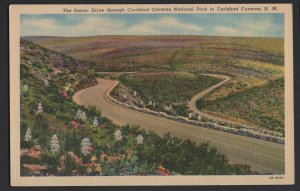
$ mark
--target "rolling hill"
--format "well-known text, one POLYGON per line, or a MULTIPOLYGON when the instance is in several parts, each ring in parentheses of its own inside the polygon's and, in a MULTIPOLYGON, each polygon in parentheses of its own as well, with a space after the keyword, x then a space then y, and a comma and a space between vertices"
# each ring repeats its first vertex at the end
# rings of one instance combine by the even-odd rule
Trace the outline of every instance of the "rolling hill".
MULTIPOLYGON (((43 47, 48 48, 75 58, 90 62, 94 64, 94 69, 99 72, 109 71, 114 72, 120 71, 123 72, 184 72, 201 73, 222 74, 232 77, 230 81, 212 92, 201 100, 205 105, 198 104, 208 112, 225 117, 234 118, 238 117, 244 120, 243 122, 256 125, 260 128, 271 129, 282 132, 284 128, 283 125, 283 97, 284 88, 277 88, 268 84, 279 79, 284 77, 284 43, 283 38, 253 37, 225 37, 203 36, 105 36, 81 37, 22 37, 22 38, 36 43, 43 47), (222 110, 215 107, 220 104, 220 100, 224 100, 227 103, 237 101, 236 105, 241 105, 248 103, 246 99, 235 99, 239 96, 243 97, 250 92, 257 90, 257 87, 271 88, 267 90, 275 93, 269 96, 275 96, 278 104, 275 108, 274 103, 266 100, 263 93, 255 94, 256 98, 260 100, 259 104, 253 104, 256 111, 261 111, 258 116, 258 113, 250 115, 251 109, 247 112, 239 112, 239 115, 234 114, 242 109, 242 108, 232 112, 231 107, 222 107, 222 110), (273 108, 280 111, 271 111, 273 108), (270 108, 270 110, 265 110, 265 108, 270 108)), ((152 91, 150 89, 145 92, 152 91)))

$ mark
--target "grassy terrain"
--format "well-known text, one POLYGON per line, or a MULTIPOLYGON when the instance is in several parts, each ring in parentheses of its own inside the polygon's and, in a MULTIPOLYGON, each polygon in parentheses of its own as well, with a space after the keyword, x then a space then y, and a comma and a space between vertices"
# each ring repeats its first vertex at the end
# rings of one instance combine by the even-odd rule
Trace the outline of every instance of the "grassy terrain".
POLYGON ((122 82, 122 83, 130 87, 133 91, 134 89, 146 104, 151 100, 152 102, 156 101, 156 110, 164 111, 162 107, 164 105, 170 106, 168 105, 172 104, 176 114, 186 116, 188 115, 187 107, 187 103, 192 97, 192 96, 205 89, 221 81, 220 80, 212 77, 196 74, 184 72, 163 72, 161 73, 142 73, 130 75, 125 75, 118 79, 122 82))
POLYGON ((243 119, 251 122, 261 128, 266 129, 272 130, 280 132, 284 132, 284 91, 283 93, 284 85, 284 78, 280 78, 275 80, 268 83, 268 84, 250 88, 250 89, 237 93, 224 98, 220 98, 213 101, 198 100, 197 106, 203 110, 215 112, 224 116, 234 117, 238 119, 243 119))
MULTIPOLYGON (((94 62, 98 64, 99 69, 116 70, 115 66, 124 65, 120 70, 124 71, 141 70, 150 70, 178 68, 189 66, 194 63, 209 64, 240 59, 249 59, 271 63, 279 65, 283 65, 283 39, 279 38, 248 38, 226 37, 190 36, 97 36, 93 37, 24 37, 45 47, 62 52, 73 57, 94 62)), ((204 67, 198 67, 199 70, 204 67)))
POLYGON ((94 76, 93 65, 41 47, 33 43, 21 40, 21 122, 20 126, 21 136, 21 147, 22 153, 27 153, 21 155, 21 176, 32 176, 36 170, 30 170, 29 165, 37 165, 43 175, 54 175, 58 176, 71 175, 155 175, 190 174, 253 174, 248 165, 230 164, 225 156, 207 143, 197 145, 189 141, 183 141, 168 135, 161 137, 152 132, 147 132, 136 127, 125 126, 121 127, 114 124, 108 119, 101 117, 101 112, 92 107, 88 108, 76 105, 71 98, 76 89, 80 89, 94 84, 94 76), (92 145, 88 147, 89 151, 86 155, 82 153, 81 143, 84 138, 88 138, 92 145), (58 138, 59 149, 54 153, 51 148, 50 139, 55 134, 58 138), (79 118, 77 114, 78 108, 86 113, 86 120, 79 118), (113 135, 117 130, 121 131, 122 139, 118 141, 113 135), (30 127, 33 136, 25 140, 25 135, 30 127), (137 144, 137 135, 144 137, 142 144, 137 144), (39 102, 43 105, 43 111, 37 114, 39 102), (95 126, 92 120, 97 116, 99 124, 95 126), (62 91, 69 92, 67 97, 62 96, 62 91), (33 149, 40 145, 39 154, 33 149), (50 83, 46 86, 43 81, 47 78, 50 83), (68 66, 70 60, 75 61, 68 66), (27 154, 35 151, 35 155, 27 154))
MULTIPOLYGON (((168 72, 205 73, 222 74, 230 76, 232 80, 218 88, 202 99, 202 101, 211 105, 219 103, 219 100, 232 100, 232 105, 235 100, 235 105, 242 105, 246 103, 244 99, 236 99, 236 96, 243 95, 255 90, 259 87, 276 88, 269 91, 275 91, 279 94, 283 94, 284 88, 277 88, 268 84, 277 79, 284 77, 284 43, 283 38, 251 37, 227 37, 193 36, 95 36, 93 37, 24 37, 29 40, 33 41, 43 46, 71 56, 80 59, 94 63, 96 71, 127 71, 150 72, 168 72)), ((255 124, 262 128, 279 130, 285 128, 281 125, 284 123, 282 115, 278 116, 276 112, 283 113, 282 107, 280 103, 277 109, 281 111, 272 111, 274 104, 266 99, 264 95, 256 93, 257 99, 265 101, 255 105, 255 110, 260 111, 261 115, 270 117, 262 119, 258 114, 252 114, 250 118, 246 111, 240 112, 238 116, 250 124, 255 124), (271 127, 273 122, 280 120, 275 127, 271 127), (265 108, 271 108, 266 111, 265 108)), ((232 118, 238 117, 235 113, 230 111, 230 107, 223 107, 223 110, 206 106, 204 110, 221 115, 225 115, 232 118)), ((150 90, 145 91, 150 94, 141 96, 146 100, 152 98, 158 99, 151 95, 160 93, 153 93, 154 89, 149 86, 150 90)), ((186 106, 178 106, 177 111, 186 116, 186 106)), ((136 86, 141 86, 144 78, 139 78, 142 82, 135 82, 136 86)), ((283 102, 283 96, 277 99, 279 103, 283 102)), ((189 86, 194 88, 188 92, 196 93, 194 86, 189 86)), ((135 88, 142 89, 142 87, 133 87, 135 88)), ((163 95, 168 99, 168 95, 163 95)))
POLYGON ((209 96, 212 99, 248 89, 255 86, 264 84, 279 77, 283 77, 283 60, 284 62, 283 42, 283 38, 257 38, 235 37, 184 36, 95 36, 93 37, 23 37, 43 46, 86 61, 90 61, 96 64, 95 69, 98 71, 140 71, 144 72, 159 71, 179 71, 209 73, 216 73, 228 75, 232 77, 231 85, 221 87, 213 94, 209 96))

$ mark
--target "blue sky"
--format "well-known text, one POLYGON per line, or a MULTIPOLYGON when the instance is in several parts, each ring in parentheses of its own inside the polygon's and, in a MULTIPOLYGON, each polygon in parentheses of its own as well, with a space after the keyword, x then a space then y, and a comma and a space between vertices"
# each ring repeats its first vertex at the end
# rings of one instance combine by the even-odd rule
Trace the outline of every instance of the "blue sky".
POLYGON ((62 15, 64 14, 54 15, 45 14, 37 15, 21 15, 21 36, 83 36, 106 35, 201 35, 224 36, 239 36, 262 37, 283 37, 284 33, 284 14, 118 14, 96 15, 89 15, 85 14, 77 15, 62 15))

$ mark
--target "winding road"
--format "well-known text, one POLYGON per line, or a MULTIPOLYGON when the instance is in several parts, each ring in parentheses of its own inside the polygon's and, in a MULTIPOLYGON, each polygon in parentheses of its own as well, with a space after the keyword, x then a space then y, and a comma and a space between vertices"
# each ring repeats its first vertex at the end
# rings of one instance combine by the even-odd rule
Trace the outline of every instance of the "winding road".
POLYGON ((172 135, 182 139, 190 139, 196 143, 209 142, 221 152, 227 155, 228 158, 231 163, 241 163, 250 165, 253 170, 263 173, 267 172, 277 174, 284 174, 284 145, 237 135, 205 128, 176 121, 133 110, 119 105, 109 100, 107 95, 119 82, 115 80, 101 79, 99 77, 97 85, 77 92, 74 94, 73 99, 78 105, 94 106, 99 110, 101 110, 102 116, 109 118, 115 123, 121 125, 129 124, 134 125, 138 125, 147 130, 152 130, 161 136, 166 133, 170 132, 172 135))
POLYGON ((209 119, 211 119, 216 122, 223 122, 231 124, 239 125, 246 128, 252 129, 256 129, 258 127, 250 126, 240 122, 225 118, 223 116, 207 113, 206 113, 202 111, 197 108, 196 103, 197 101, 205 96, 215 89, 219 87, 227 82, 232 79, 230 76, 215 74, 203 74, 201 75, 205 75, 216 78, 223 79, 222 81, 204 90, 193 96, 189 102, 188 101, 188 106, 194 113, 198 114, 203 117, 205 117, 209 119))
POLYGON ((192 97, 188 104, 189 107, 193 112, 205 117, 218 121, 228 122, 232 123, 233 122, 228 120, 222 119, 220 121, 220 118, 213 115, 208 114, 201 111, 197 108, 196 103, 197 101, 205 96, 215 89, 219 87, 224 84, 230 80, 231 80, 231 77, 223 75, 215 74, 203 74, 201 75, 205 75, 216 78, 220 78, 225 79, 220 82, 200 92, 192 97))

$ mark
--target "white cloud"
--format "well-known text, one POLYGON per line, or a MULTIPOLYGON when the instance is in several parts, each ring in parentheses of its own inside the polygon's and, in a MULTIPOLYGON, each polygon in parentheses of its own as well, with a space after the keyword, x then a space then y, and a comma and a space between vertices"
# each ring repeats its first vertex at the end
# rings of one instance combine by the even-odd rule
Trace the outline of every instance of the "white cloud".
POLYGON ((134 34, 146 34, 144 35, 152 34, 156 35, 159 34, 159 30, 158 32, 157 29, 152 25, 155 25, 155 22, 153 21, 146 21, 144 22, 143 22, 139 24, 134 25, 128 29, 128 32, 134 34))
POLYGON ((280 26, 276 24, 269 20, 265 19, 266 20, 243 20, 243 22, 238 21, 233 25, 237 26, 236 28, 224 26, 218 26, 214 27, 214 31, 216 35, 227 36, 241 36, 248 37, 269 36, 273 36, 269 34, 274 34, 280 30, 280 26))
POLYGON ((266 20, 255 21, 251 20, 253 21, 246 22, 242 24, 241 24, 240 28, 241 28, 240 34, 244 36, 268 36, 268 35, 278 31, 280 30, 280 26, 274 23, 269 20, 265 19, 266 20))
POLYGON ((55 20, 47 19, 30 19, 23 21, 21 24, 21 34, 24 35, 36 34, 37 35, 42 35, 48 31, 51 31, 56 30, 56 22, 55 20))
POLYGON ((51 36, 85 36, 94 35, 113 34, 117 33, 124 24, 117 20, 113 20, 105 18, 89 17, 82 21, 73 25, 64 24, 58 21, 50 19, 28 19, 24 20, 21 24, 21 34, 24 36, 36 35, 51 36))
POLYGON ((21 23, 21 32, 22 36, 32 36, 36 35, 49 36, 80 36, 103 35, 122 35, 126 34, 147 35, 151 34, 155 35, 162 34, 184 34, 197 33, 202 31, 202 27, 192 24, 183 23, 176 19, 171 17, 163 17, 157 20, 153 20, 142 21, 129 27, 121 20, 95 17, 88 17, 80 22, 76 24, 71 25, 63 23, 53 19, 38 19, 34 18, 23 20, 21 23))
POLYGON ((163 26, 167 26, 173 28, 179 28, 184 30, 195 31, 195 32, 198 31, 202 31, 202 28, 200 26, 191 24, 187 24, 179 22, 177 19, 170 17, 164 17, 164 18, 159 19, 157 23, 163 26))
POLYGON ((269 19, 254 20, 250 18, 233 20, 228 24, 222 23, 218 25, 214 23, 208 23, 203 21, 203 23, 199 24, 190 23, 188 19, 183 21, 171 16, 166 16, 155 19, 150 19, 141 20, 131 25, 129 25, 122 19, 92 16, 88 16, 75 24, 73 19, 71 23, 50 18, 29 18, 21 20, 21 35, 24 36, 82 36, 105 35, 165 35, 169 34, 188 35, 206 35, 229 36, 273 36, 282 30, 280 25, 269 19))
POLYGON ((215 31, 220 34, 228 35, 232 35, 237 33, 238 31, 239 30, 230 27, 220 26, 216 27, 215 26, 215 31))
POLYGON ((128 30, 129 33, 136 34, 185 34, 196 33, 196 34, 203 30, 203 28, 198 25, 193 24, 189 24, 183 23, 172 17, 164 17, 157 20, 148 20, 134 25, 130 28, 128 30))

